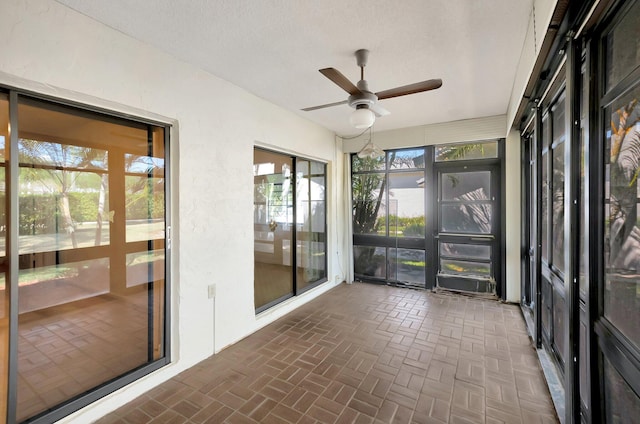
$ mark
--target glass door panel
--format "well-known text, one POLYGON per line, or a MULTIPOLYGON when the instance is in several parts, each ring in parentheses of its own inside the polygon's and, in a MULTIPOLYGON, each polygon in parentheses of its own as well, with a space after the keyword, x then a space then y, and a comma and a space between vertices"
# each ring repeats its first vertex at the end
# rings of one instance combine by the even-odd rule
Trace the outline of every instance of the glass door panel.
POLYGON ((325 239, 326 229, 325 202, 326 174, 325 165, 317 162, 297 158, 296 163, 296 213, 297 275, 296 286, 299 291, 303 291, 314 283, 326 277, 326 243, 325 239))
POLYGON ((424 171, 416 172, 389 173, 389 237, 404 237, 425 238, 425 216, 424 171))
POLYGON ((372 235, 387 236, 386 222, 387 212, 385 173, 368 173, 367 174, 353 175, 352 180, 353 206, 353 230, 354 234, 363 235, 372 235))
POLYGON ((6 417, 7 408, 8 380, 9 318, 9 292, 7 288, 8 281, 6 272, 8 265, 6 255, 6 240, 7 234, 6 227, 6 209, 7 205, 6 198, 6 180, 5 149, 9 142, 9 107, 8 96, 0 92, 0 416, 0 421, 6 417))
POLYGON ((379 247, 358 245, 354 247, 354 275, 366 278, 386 279, 387 270, 386 249, 385 247, 379 247))
POLYGON ((438 174, 438 262, 437 285, 442 288, 460 291, 466 291, 496 294, 497 244, 498 235, 494 223, 497 204, 495 194, 497 190, 497 172, 494 168, 478 165, 469 165, 462 167, 456 167, 441 165, 438 174))
POLYGON ((164 353, 164 172, 150 169, 125 169, 126 155, 143 162, 164 161, 164 129, 150 137, 149 126, 120 121, 24 98, 18 105, 19 126, 17 155, 19 160, 18 197, 19 217, 18 338, 17 419, 26 420, 122 375, 162 357, 164 353), (127 243, 129 211, 132 207, 141 213, 144 227, 152 214, 156 230, 137 231, 134 243, 127 243), (114 187, 139 187, 135 190, 109 190, 114 187), (129 277, 135 273, 135 285, 129 277))
POLYGON ((292 244, 294 227, 293 222, 293 209, 294 197, 292 184, 293 158, 277 153, 254 149, 254 294, 256 311, 267 307, 286 297, 293 296, 293 255, 292 244))
POLYGON ((637 148, 640 137, 640 87, 637 87, 617 100, 606 109, 605 115, 611 119, 605 133, 610 135, 607 141, 611 152, 608 177, 605 182, 606 192, 605 202, 608 204, 605 227, 605 238, 608 242, 608 254, 605 258, 604 316, 639 350, 640 348, 640 214, 638 206, 640 201, 637 177, 640 170, 640 155, 637 148))
MULTIPOLYGON (((529 293, 528 293, 530 304, 535 302, 536 294, 539 289, 537 274, 537 260, 536 256, 538 251, 538 235, 537 231, 538 225, 537 216, 539 212, 534 206, 538 206, 537 191, 538 184, 537 179, 537 170, 536 161, 532 160, 529 166, 530 172, 530 177, 528 187, 530 199, 530 213, 532 218, 528 227, 529 245, 529 293)), ((532 149, 532 156, 536 155, 535 150, 532 149)))
POLYGON ((418 286, 423 288, 425 283, 425 251, 418 249, 388 248, 388 252, 390 260, 389 279, 410 286, 418 286))
POLYGON ((427 177, 426 166, 433 159, 425 159, 433 154, 424 148, 388 150, 383 158, 360 158, 356 155, 352 155, 352 179, 354 258, 354 276, 358 280, 385 284, 426 288, 428 270, 427 257, 427 226, 425 208, 427 201, 426 179, 427 177))
POLYGON ((492 234, 492 224, 493 204, 491 200, 491 171, 464 171, 462 172, 442 172, 439 177, 441 194, 440 201, 440 231, 447 233, 492 234))

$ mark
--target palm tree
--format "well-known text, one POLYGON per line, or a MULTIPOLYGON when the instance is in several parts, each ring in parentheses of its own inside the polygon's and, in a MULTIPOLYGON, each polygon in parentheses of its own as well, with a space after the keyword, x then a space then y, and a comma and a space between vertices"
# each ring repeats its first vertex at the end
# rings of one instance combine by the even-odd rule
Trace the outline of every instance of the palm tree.
POLYGON ((37 181, 51 192, 56 192, 60 195, 57 200, 62 219, 65 232, 70 236, 73 248, 78 247, 75 231, 76 226, 71 214, 71 210, 69 202, 69 193, 74 187, 78 178, 84 173, 78 171, 99 167, 106 167, 107 152, 86 147, 22 138, 19 141, 19 159, 21 170, 21 178, 37 181))
POLYGON ((610 241, 610 265, 629 268, 630 263, 640 269, 640 231, 637 227, 637 181, 640 170, 640 109, 637 99, 614 113, 611 124, 610 181, 610 241))

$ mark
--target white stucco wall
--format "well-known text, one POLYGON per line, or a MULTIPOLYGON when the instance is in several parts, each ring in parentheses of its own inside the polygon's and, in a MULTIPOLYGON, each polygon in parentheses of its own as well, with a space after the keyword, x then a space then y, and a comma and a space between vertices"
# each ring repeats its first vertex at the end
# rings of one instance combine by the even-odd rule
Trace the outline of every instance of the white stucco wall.
POLYGON ((511 302, 520 302, 521 288, 520 284, 521 276, 521 202, 521 160, 520 153, 521 143, 519 131, 516 130, 514 120, 544 40, 550 22, 557 4, 557 0, 533 0, 526 36, 523 44, 505 120, 507 136, 506 145, 506 183, 507 213, 506 222, 507 246, 506 271, 508 278, 507 300, 511 302))
POLYGON ((507 287, 506 300, 509 302, 519 303, 521 296, 521 227, 522 223, 521 214, 521 143, 519 131, 510 131, 506 138, 505 159, 505 186, 506 208, 505 226, 506 236, 506 265, 507 287))
MULTIPOLYGON (((374 133, 374 143, 384 149, 390 149, 440 144, 505 138, 506 116, 499 115, 480 118, 454 121, 406 128, 395 130, 374 133)), ((344 152, 358 152, 369 139, 368 132, 359 137, 352 139, 344 140, 344 152)))
POLYGON ((523 96, 537 58, 543 43, 545 35, 557 3, 557 0, 533 0, 526 36, 522 48, 520 59, 517 68, 507 113, 507 122, 509 129, 513 123, 520 101, 523 96))
POLYGON ((331 132, 263 100, 233 85, 184 63, 73 11, 51 0, 1 0, 0 5, 0 37, 2 44, 0 59, 0 84, 163 121, 174 125, 171 135, 173 242, 171 286, 173 299, 172 364, 97 402, 61 422, 89 422, 120 406, 148 389, 269 323, 343 280, 345 276, 343 251, 345 223, 338 215, 341 194, 343 157, 341 145, 331 132), (329 282, 256 317, 254 313, 253 286, 253 148, 256 144, 328 162, 328 270, 329 282), (209 300, 207 287, 216 283, 216 298, 209 300))

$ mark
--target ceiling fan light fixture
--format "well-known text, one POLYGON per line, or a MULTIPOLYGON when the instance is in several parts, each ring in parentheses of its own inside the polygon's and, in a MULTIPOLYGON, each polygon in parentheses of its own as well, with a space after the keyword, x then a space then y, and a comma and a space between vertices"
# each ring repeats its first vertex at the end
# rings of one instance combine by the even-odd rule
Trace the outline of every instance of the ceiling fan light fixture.
POLYGON ((371 159, 377 159, 385 156, 385 152, 379 147, 373 143, 373 134, 372 127, 369 127, 369 140, 365 145, 357 154, 358 157, 362 159, 370 158, 371 159))
POLYGON ((374 124, 375 120, 375 115, 370 109, 366 108, 357 108, 351 115, 349 120, 351 125, 357 129, 365 129, 370 127, 374 124))
POLYGON ((357 154, 358 157, 362 159, 368 158, 372 159, 376 159, 384 156, 385 152, 380 148, 374 144, 370 140, 357 154))

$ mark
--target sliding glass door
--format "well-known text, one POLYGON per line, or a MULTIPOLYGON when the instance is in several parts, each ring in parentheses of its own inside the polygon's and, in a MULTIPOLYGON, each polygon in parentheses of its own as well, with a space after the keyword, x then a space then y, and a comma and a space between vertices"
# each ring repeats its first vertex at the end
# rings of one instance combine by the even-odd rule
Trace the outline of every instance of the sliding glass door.
POLYGON ((286 155, 255 149, 254 154, 254 293, 256 310, 293 296, 294 291, 293 280, 293 252, 292 248, 294 227, 293 222, 293 188, 291 183, 293 170, 293 158, 286 155))
POLYGON ((254 152, 254 296, 256 312, 260 312, 286 299, 313 287, 327 280, 326 235, 326 203, 325 199, 326 179, 326 165, 319 162, 256 148, 254 152))
MULTIPOLYGON (((12 97, 11 134, 0 132, 2 170, 2 271, 0 282, 0 335, 3 341, 0 351, 0 410, 10 423, 48 416, 48 420, 57 419, 124 384, 128 374, 157 368, 167 363, 166 310, 167 295, 165 266, 167 217, 165 203, 166 156, 165 151, 166 131, 164 127, 135 122, 19 95, 12 97), (10 179, 5 179, 6 161, 12 171, 10 179), (14 178, 8 191, 3 182, 14 178), (7 235, 12 242, 5 244, 7 235)), ((7 99, 0 96, 0 131, 7 128, 7 99)))
POLYGON ((9 323, 10 293, 8 289, 8 278, 9 262, 7 256, 7 205, 6 172, 7 146, 10 140, 9 133, 9 97, 7 94, 0 92, 0 230, 0 343, 0 423, 7 415, 9 360, 9 323))
POLYGON ((325 198, 326 180, 326 166, 322 163, 305 159, 296 158, 296 232, 295 236, 296 242, 296 286, 298 291, 302 291, 313 286, 326 277, 326 202, 325 198))

